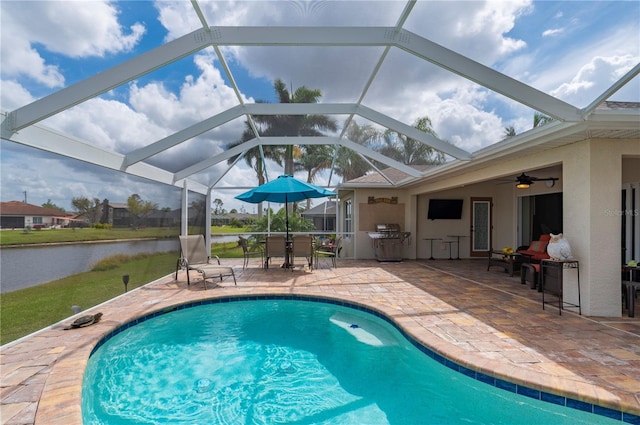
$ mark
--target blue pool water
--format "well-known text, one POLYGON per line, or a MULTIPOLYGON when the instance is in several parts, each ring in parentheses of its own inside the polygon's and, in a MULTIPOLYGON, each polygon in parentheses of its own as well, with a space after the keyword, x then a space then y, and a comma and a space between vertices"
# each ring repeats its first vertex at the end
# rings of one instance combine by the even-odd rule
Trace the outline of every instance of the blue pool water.
POLYGON ((201 305, 174 311, 145 320, 108 338, 91 356, 84 377, 82 400, 83 424, 396 424, 572 424, 621 423, 605 417, 519 395, 484 383, 453 370, 427 356, 386 321, 369 313, 328 303, 281 299, 241 301, 201 305))

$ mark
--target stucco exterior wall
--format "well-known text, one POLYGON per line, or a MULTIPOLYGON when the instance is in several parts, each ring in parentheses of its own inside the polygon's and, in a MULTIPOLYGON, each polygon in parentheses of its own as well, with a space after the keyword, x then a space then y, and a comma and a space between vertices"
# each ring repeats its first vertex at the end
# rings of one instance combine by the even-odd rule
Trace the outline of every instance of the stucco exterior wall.
MULTIPOLYGON (((619 212, 621 204, 621 186, 623 182, 623 155, 640 155, 640 141, 599 140, 595 139, 572 145, 562 150, 563 162, 563 178, 568 189, 564 191, 563 205, 565 234, 570 240, 573 256, 580 260, 580 274, 583 311, 588 315, 599 316, 621 316, 620 292, 620 265, 622 261, 621 242, 621 218, 619 212)), ((634 162, 625 161, 626 167, 634 167, 634 162)), ((635 171, 625 170, 628 177, 635 171)))

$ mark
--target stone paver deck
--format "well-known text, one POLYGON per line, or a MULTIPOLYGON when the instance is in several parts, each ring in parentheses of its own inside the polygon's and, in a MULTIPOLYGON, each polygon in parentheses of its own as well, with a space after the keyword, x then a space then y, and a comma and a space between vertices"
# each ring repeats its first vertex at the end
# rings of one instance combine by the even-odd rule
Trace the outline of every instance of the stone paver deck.
POLYGON ((486 271, 485 261, 407 261, 399 263, 379 263, 375 261, 339 261, 339 268, 333 269, 324 261, 321 268, 315 271, 270 269, 265 271, 252 264, 253 268, 242 270, 241 260, 226 260, 225 264, 234 266, 238 282, 237 287, 229 277, 216 286, 210 284, 205 291, 201 281, 197 281, 187 288, 185 272, 180 272, 176 281, 171 275, 82 313, 101 312, 105 315, 97 325, 65 332, 64 327, 71 319, 0 348, 0 423, 5 424, 81 424, 81 389, 83 373, 91 351, 100 338, 119 326, 137 317, 175 305, 209 298, 239 295, 289 294, 316 296, 343 300, 368 307, 389 316, 398 326, 434 351, 470 369, 532 388, 609 408, 637 416, 626 416, 626 420, 636 421, 640 415, 640 318, 597 318, 580 316, 567 310, 560 316, 555 308, 542 309, 540 294, 519 283, 519 277, 511 277, 500 271, 486 271))

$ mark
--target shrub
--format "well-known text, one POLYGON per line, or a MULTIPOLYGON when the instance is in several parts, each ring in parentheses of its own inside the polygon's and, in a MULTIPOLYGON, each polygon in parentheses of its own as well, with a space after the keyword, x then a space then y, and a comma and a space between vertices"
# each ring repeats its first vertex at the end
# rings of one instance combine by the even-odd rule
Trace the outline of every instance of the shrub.
POLYGON ((112 224, 106 223, 94 223, 92 227, 96 229, 103 229, 108 230, 112 228, 112 224))
POLYGON ((102 271, 114 269, 118 267, 122 264, 126 262, 146 258, 152 255, 148 253, 142 253, 131 256, 123 254, 117 254, 103 259, 94 264, 91 271, 102 271))
POLYGON ((231 227, 238 228, 242 228, 245 226, 244 223, 236 218, 232 218, 234 219, 231 219, 229 224, 231 227))

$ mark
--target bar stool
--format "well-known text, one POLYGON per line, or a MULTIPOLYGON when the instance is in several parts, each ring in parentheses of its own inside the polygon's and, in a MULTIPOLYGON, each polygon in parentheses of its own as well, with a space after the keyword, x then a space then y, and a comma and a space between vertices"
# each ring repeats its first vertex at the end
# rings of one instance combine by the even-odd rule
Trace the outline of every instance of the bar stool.
POLYGON ((433 241, 439 240, 443 240, 440 238, 427 238, 423 239, 430 242, 430 252, 431 256, 430 256, 429 260, 435 260, 435 258, 433 256, 433 241))
POLYGON ((459 242, 454 240, 452 241, 443 241, 444 244, 448 244, 449 246, 449 251, 450 257, 449 255, 449 260, 453 260, 452 253, 452 244, 457 243, 459 242))

